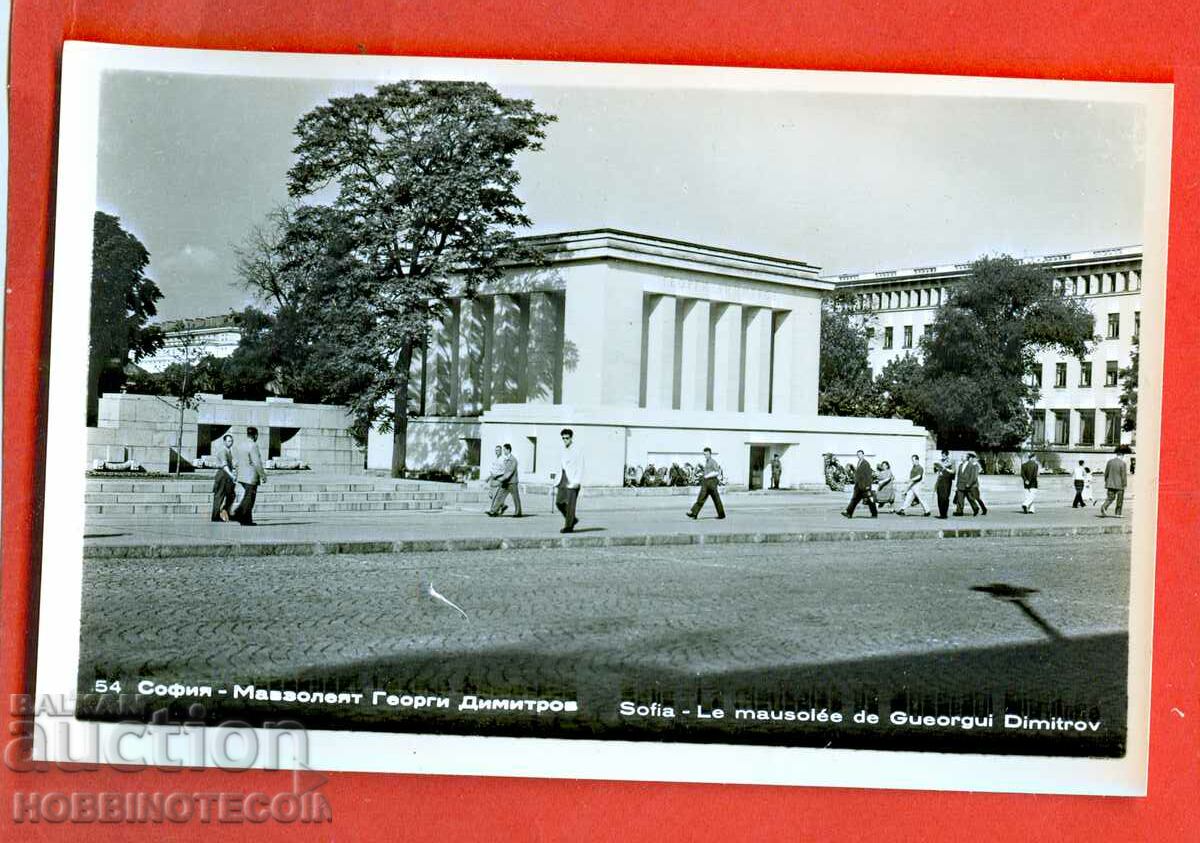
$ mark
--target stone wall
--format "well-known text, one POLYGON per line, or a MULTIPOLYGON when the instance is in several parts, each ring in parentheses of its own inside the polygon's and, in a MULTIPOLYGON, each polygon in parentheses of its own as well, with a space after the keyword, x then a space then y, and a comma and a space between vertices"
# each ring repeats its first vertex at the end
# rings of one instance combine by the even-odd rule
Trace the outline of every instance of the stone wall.
MULTIPOLYGON (((343 406, 293 403, 290 399, 275 398, 264 401, 229 400, 217 395, 201 394, 198 408, 184 411, 182 456, 185 470, 199 457, 210 455, 214 444, 228 431, 238 439, 245 438, 246 426, 257 426, 264 460, 274 456, 299 460, 310 466, 314 472, 337 473, 356 473, 364 470, 365 456, 349 434, 350 416, 343 406)), ((117 462, 128 459, 140 464, 149 471, 171 471, 179 435, 179 412, 173 401, 155 396, 128 394, 106 394, 100 397, 98 427, 88 429, 88 467, 98 460, 117 462)))

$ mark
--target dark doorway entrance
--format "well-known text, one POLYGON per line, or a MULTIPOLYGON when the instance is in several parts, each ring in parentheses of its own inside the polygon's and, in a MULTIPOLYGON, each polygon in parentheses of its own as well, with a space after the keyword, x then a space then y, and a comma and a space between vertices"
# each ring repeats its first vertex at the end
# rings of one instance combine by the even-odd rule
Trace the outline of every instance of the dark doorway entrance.
POLYGON ((748 489, 754 490, 763 488, 764 471, 766 463, 766 457, 767 447, 760 445, 750 445, 750 459, 748 489))

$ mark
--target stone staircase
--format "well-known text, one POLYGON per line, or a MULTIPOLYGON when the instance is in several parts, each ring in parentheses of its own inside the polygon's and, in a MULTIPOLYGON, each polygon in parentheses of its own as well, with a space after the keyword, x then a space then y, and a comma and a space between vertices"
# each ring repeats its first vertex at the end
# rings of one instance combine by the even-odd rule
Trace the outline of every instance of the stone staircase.
MULTIPOLYGON (((263 514, 339 512, 432 511, 449 507, 480 504, 488 498, 486 492, 466 489, 456 484, 398 480, 366 476, 340 477, 305 476, 298 474, 274 474, 259 491, 254 512, 263 514)), ((86 516, 202 515, 210 513, 212 504, 212 471, 175 478, 88 478, 85 494, 86 516)))

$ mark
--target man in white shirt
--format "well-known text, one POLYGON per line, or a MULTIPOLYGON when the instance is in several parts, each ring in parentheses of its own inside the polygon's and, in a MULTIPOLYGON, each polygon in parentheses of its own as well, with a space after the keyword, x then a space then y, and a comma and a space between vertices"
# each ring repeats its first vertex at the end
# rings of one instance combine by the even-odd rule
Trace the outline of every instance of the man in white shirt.
POLYGON ((561 471, 556 491, 556 507, 564 516, 564 527, 560 529, 561 533, 572 533, 579 520, 575 514, 578 497, 585 470, 583 454, 579 448, 573 444, 573 430, 564 427, 560 432, 563 443, 563 450, 561 464, 561 471))
POLYGON ((718 490, 721 469, 718 463, 713 459, 711 447, 704 447, 703 452, 705 457, 703 475, 700 485, 700 490, 698 498, 687 514, 688 518, 696 519, 707 498, 711 497, 717 511, 717 518, 722 520, 726 517, 723 505, 718 490))
POLYGON ((502 446, 497 444, 494 450, 495 458, 488 471, 487 481, 491 496, 491 502, 487 514, 492 517, 500 514, 504 496, 501 479, 505 469, 502 446))

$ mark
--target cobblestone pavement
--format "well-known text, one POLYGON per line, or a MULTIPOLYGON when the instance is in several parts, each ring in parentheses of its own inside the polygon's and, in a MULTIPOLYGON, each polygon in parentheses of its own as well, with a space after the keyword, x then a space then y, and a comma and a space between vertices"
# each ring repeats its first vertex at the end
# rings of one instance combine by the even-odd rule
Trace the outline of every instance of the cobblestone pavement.
MULTIPOLYGON (((270 687, 369 688, 440 694, 486 693, 578 699, 586 716, 556 725, 557 732, 642 737, 669 728, 660 722, 634 723, 615 714, 618 699, 753 699, 759 704, 869 704, 976 709, 1000 697, 1036 711, 1101 712, 1107 723, 1103 744, 1062 744, 1055 751, 1112 753, 1123 739, 1125 660, 1130 545, 1128 536, 667 548, 594 548, 575 550, 147 560, 90 560, 85 563, 80 690, 99 677, 131 687, 140 679, 191 684, 251 682, 270 687), (1051 629, 1048 635, 1019 605, 971 590, 994 583, 1033 588, 1026 605, 1051 629), (430 596, 430 586, 463 611, 430 596)), ((503 722, 428 721, 366 706, 359 710, 315 715, 320 723, 401 729, 512 732, 503 722)), ((665 737, 714 741, 705 731, 689 727, 665 737)), ((955 734, 952 750, 987 736, 955 734)), ((1043 751, 1025 742, 995 751, 1043 751)), ((911 734, 893 745, 926 748, 911 734)), ((788 743, 828 737, 793 733, 788 743)), ((838 745, 860 745, 842 735, 838 745)))

